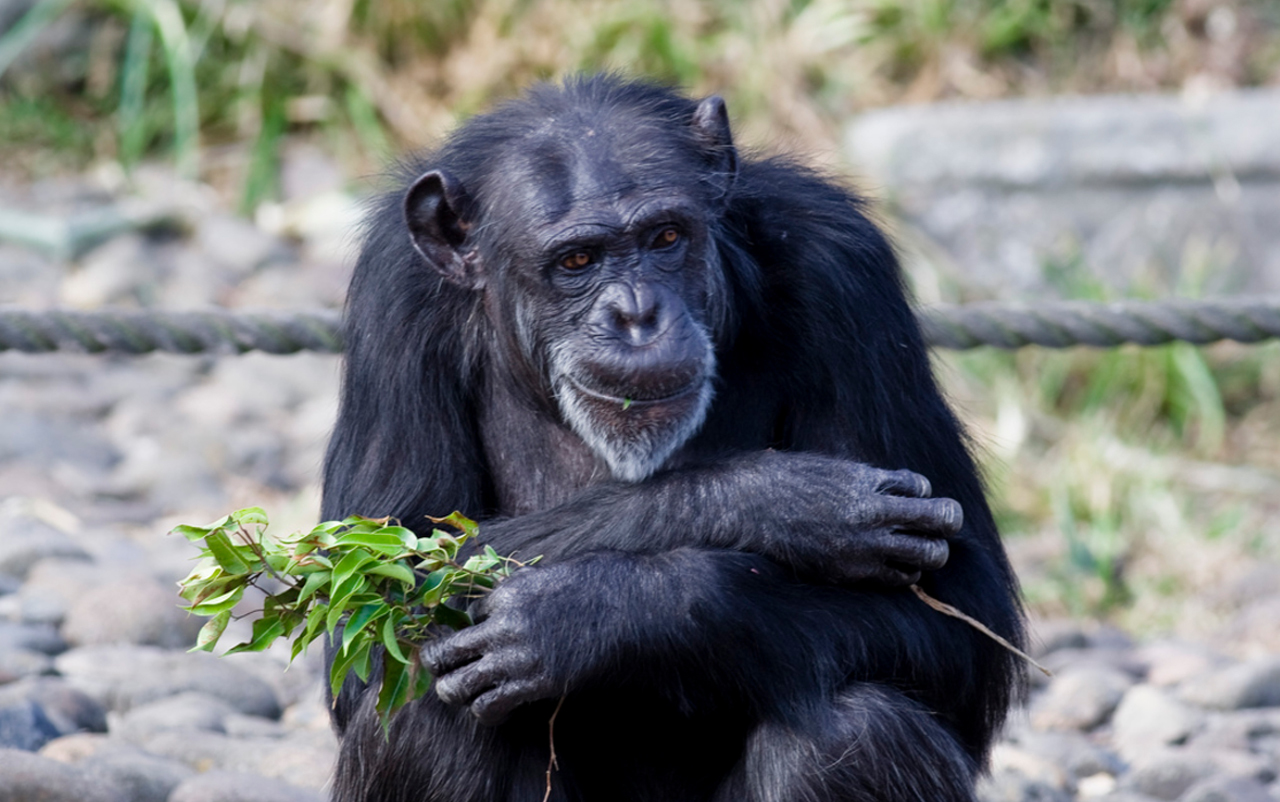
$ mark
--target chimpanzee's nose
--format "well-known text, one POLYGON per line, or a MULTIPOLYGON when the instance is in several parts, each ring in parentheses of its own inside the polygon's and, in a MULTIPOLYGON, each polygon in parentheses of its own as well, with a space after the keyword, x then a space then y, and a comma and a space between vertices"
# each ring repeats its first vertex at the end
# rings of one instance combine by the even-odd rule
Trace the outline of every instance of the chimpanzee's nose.
POLYGON ((669 327, 671 305, 665 297, 669 291, 648 283, 626 284, 617 283, 604 288, 597 302, 595 323, 610 334, 635 347, 640 347, 651 343, 669 327))

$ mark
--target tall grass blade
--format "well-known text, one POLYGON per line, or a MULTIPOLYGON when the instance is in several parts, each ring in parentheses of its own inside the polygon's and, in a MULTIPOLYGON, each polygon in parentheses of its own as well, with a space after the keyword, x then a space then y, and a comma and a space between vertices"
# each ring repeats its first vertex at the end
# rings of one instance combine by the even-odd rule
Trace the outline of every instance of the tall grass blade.
POLYGON ((0 75, 2 75, 31 43, 70 5, 72 0, 39 0, 15 25, 0 38, 0 75))

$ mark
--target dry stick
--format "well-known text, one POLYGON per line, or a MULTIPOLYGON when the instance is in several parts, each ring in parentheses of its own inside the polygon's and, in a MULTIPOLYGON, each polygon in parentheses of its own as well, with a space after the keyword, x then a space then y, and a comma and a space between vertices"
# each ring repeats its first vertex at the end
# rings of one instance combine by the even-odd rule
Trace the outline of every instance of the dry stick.
POLYGON ((1048 676, 1053 676, 1051 671, 1036 661, 1032 657, 986 626, 982 623, 950 605, 933 598, 917 585, 909 586, 920 599, 930 607, 944 614, 962 620, 994 640, 1008 650, 1022 658, 1048 676))
POLYGON ((548 766, 546 773, 546 790, 543 798, 543 802, 547 802, 550 798, 552 790, 552 777, 553 769, 558 770, 558 762, 555 748, 554 737, 554 724, 567 695, 562 695, 559 700, 549 720, 549 736, 550 756, 548 766))

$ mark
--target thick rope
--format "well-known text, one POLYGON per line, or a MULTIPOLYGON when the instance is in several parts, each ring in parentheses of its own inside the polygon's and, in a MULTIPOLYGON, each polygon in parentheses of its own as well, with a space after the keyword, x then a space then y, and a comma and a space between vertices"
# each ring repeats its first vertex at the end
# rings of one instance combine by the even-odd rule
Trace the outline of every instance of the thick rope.
POLYGON ((11 349, 34 354, 56 351, 141 354, 159 351, 187 354, 212 353, 235 354, 258 349, 275 355, 304 351, 341 352, 340 314, 333 311, 237 311, 217 309, 178 312, 118 310, 77 311, 61 310, 35 311, 0 306, 0 351, 11 349))
POLYGON ((1280 298, 1253 299, 1177 300, 1157 302, 1124 301, 1111 303, 1057 302, 1029 305, 982 303, 960 306, 938 306, 923 311, 922 324, 929 344, 957 350, 986 345, 1013 350, 1028 345, 1061 348, 1084 345, 1107 348, 1129 343, 1151 346, 1176 341, 1204 344, 1226 339, 1249 344, 1280 336, 1280 298))
MULTIPOLYGON (((920 317, 928 344, 951 349, 968 349, 983 345, 1012 349, 1030 345, 1059 348, 1081 345, 1112 347, 1127 343, 1155 345, 1176 341, 1204 344, 1226 339, 1249 343, 1280 337, 1280 298, 1111 303, 1055 302, 1034 305, 978 304, 925 308, 920 317)), ((129 310, 67 311, 63 310, 34 311, 0 305, 0 349, 37 353, 58 351, 141 354, 159 351, 187 354, 208 353, 243 353, 254 349, 280 355, 311 350, 338 354, 342 349, 340 313, 333 311, 238 311, 215 309, 182 312, 129 310)))

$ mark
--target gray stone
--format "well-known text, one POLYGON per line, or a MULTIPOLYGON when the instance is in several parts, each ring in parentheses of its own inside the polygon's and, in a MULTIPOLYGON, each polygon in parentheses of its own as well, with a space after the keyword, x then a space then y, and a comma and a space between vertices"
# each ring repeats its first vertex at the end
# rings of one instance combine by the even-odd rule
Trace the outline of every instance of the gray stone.
POLYGON ((1178 802, 1275 802, 1269 793, 1263 784, 1254 779, 1224 776, 1215 776, 1195 784, 1180 798, 1178 802))
POLYGON ((9 515, 7 506, 0 505, 0 573, 24 578, 36 562, 49 557, 61 557, 87 560, 90 556, 68 536, 42 520, 18 514, 9 515))
POLYGON ((1060 767, 1076 778, 1082 778, 1100 774, 1119 775, 1125 767, 1119 756, 1078 732, 1038 732, 1029 730, 1018 734, 1017 741, 1020 746, 1060 767))
POLYGON ((268 234, 242 218, 228 214, 215 214, 202 219, 195 233, 196 244, 206 255, 220 266, 230 270, 239 276, 246 275, 272 261, 289 260, 291 253, 287 246, 280 240, 268 234))
POLYGON ((28 650, 52 655, 65 651, 67 644, 54 627, 47 625, 0 621, 0 652, 16 649, 28 650))
POLYGON ((177 760, 200 771, 215 769, 253 774, 281 780, 297 786, 320 790, 330 778, 337 751, 336 741, 331 733, 313 732, 294 733, 284 738, 237 738, 206 731, 186 731, 179 739, 170 734, 160 734, 139 745, 147 752, 177 760))
POLYGON ((25 649, 12 649, 7 651, 0 651, 0 683, 7 682, 20 678, 34 676, 48 673, 52 670, 53 660, 49 655, 25 649))
POLYGON ((1087 730, 1104 723, 1133 684, 1133 679, 1129 674, 1113 668, 1102 666, 1085 666, 1066 670, 1052 680, 1047 689, 1032 705, 1031 720, 1033 727, 1044 730, 1087 730))
POLYGON ((1141 756, 1156 748, 1183 742, 1204 723, 1204 715, 1182 703, 1161 690, 1149 685, 1138 685, 1129 689, 1116 709, 1112 720, 1114 744, 1120 754, 1129 759, 1141 756))
POLYGON ((19 802, 131 802, 122 790, 98 778, 93 778, 77 767, 24 751, 0 748, 0 800, 19 802))
POLYGON ((959 286, 995 296, 1041 295, 1047 288, 1044 264, 1078 258, 1094 279, 1124 290, 1155 262, 1167 270, 1160 290, 1172 290, 1184 262, 1212 248, 1216 268, 1203 290, 1209 294, 1280 291, 1280 165, 1280 90, 1239 91, 1195 99, 1172 96, 1099 96, 911 106, 875 111, 862 116, 849 127, 845 149, 851 161, 885 188, 907 222, 949 257, 936 267, 959 286))
POLYGON ((173 790, 183 782, 195 775, 195 771, 182 763, 135 750, 117 749, 107 749, 89 757, 79 764, 89 778, 101 779, 106 784, 120 789, 131 802, 166 802, 173 790))
POLYGON ((0 705, 13 704, 27 700, 37 703, 61 735, 84 731, 93 732, 106 732, 105 711, 102 706, 85 694, 72 687, 60 678, 50 677, 32 677, 0 687, 0 705))
POLYGON ((977 797, 982 802, 1070 802, 1072 798, 1069 793, 1042 782, 1031 780, 1016 771, 1002 770, 983 778, 978 782, 977 797))
POLYGON ((188 780, 176 788, 168 798, 168 802, 323 802, 324 797, 315 790, 302 788, 277 780, 272 780, 250 774, 218 771, 211 771, 188 780))
POLYGON ((96 646, 73 649, 56 658, 55 665, 71 684, 105 705, 109 710, 122 711, 186 691, 200 691, 222 699, 240 712, 274 718, 280 715, 281 709, 273 691, 267 684, 235 666, 234 660, 217 658, 207 653, 171 652, 148 646, 96 646))
POLYGON ((1040 662, 1054 674, 1064 674, 1074 670, 1089 667, 1115 669, 1128 674, 1136 679, 1146 675, 1147 667, 1135 650, 1127 647, 1092 646, 1084 648, 1061 648, 1045 656, 1040 662))
POLYGON ((1088 645, 1088 638, 1082 625, 1075 621, 1063 619, 1045 621, 1037 621, 1031 628, 1032 655, 1038 658, 1063 648, 1082 649, 1088 645))
POLYGON ((61 630, 68 642, 80 646, 124 643, 157 645, 176 648, 193 646, 203 620, 180 609, 181 600, 175 586, 164 584, 147 575, 135 574, 116 578, 83 592, 68 607, 61 630))
POLYGON ((37 703, 27 700, 0 707, 0 747, 34 751, 60 735, 56 727, 37 703))
POLYGON ((1138 657, 1149 665, 1146 680, 1151 684, 1163 687, 1175 686, 1191 678, 1205 674, 1228 663, 1226 658, 1203 645, 1167 640, 1150 643, 1138 649, 1138 657))
POLYGON ((1120 789, 1136 791, 1157 799, 1176 800, 1195 783, 1217 773, 1219 767, 1208 756, 1185 749, 1161 749, 1142 756, 1132 770, 1123 776, 1120 783, 1120 789))
POLYGON ((1226 710, 1280 705, 1280 656, 1269 656, 1234 665, 1202 676, 1188 682, 1179 689, 1179 698, 1202 707, 1226 710))
POLYGON ((160 733, 171 730, 204 730, 221 733, 226 732, 225 720, 236 711, 231 706, 222 700, 201 692, 185 692, 132 708, 112 721, 111 733, 134 742, 143 742, 160 733))

